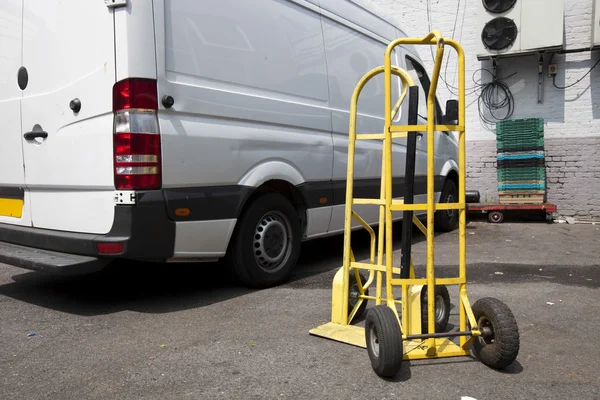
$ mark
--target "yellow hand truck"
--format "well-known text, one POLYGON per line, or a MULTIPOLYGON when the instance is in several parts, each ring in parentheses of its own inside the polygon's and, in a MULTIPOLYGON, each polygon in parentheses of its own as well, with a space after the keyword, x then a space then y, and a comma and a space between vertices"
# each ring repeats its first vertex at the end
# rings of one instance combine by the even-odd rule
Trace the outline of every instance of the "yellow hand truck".
POLYGON ((311 334, 361 347, 367 348, 372 367, 379 376, 390 377, 398 373, 404 360, 428 359, 471 355, 472 351, 485 365, 497 369, 505 368, 516 360, 519 349, 519 334, 516 321, 510 309, 500 300, 489 297, 478 299, 471 308, 466 289, 466 225, 465 174, 466 168, 465 131, 465 54, 459 43, 442 37, 439 31, 434 30, 423 38, 399 38, 386 47, 384 65, 367 72, 356 86, 351 100, 344 238, 343 264, 333 279, 331 322, 309 330, 311 334), (458 132, 459 160, 459 202, 450 204, 435 203, 434 180, 434 142, 436 132, 458 132), (427 125, 417 125, 418 89, 408 72, 391 64, 391 52, 399 45, 418 45, 435 46, 436 52, 434 67, 427 100, 427 125), (434 213, 443 210, 457 210, 459 214, 459 277, 436 278, 434 264, 434 213), (383 140, 383 150, 380 199, 353 198, 355 140, 383 140), (356 134, 357 107, 360 92, 370 79, 384 73, 385 95, 385 133, 356 134), (459 100, 448 100, 444 125, 435 123, 435 99, 440 72, 446 44, 457 52, 459 73, 459 100), (427 204, 414 204, 415 160, 417 133, 427 132, 427 204), (392 139, 407 138, 404 199, 400 200, 392 197, 392 139), (413 223, 427 236, 426 277, 416 278, 411 255, 411 235, 413 223), (351 247, 352 221, 354 217, 370 234, 370 263, 356 262, 351 247), (403 211, 401 268, 393 267, 392 215, 394 211, 403 211), (446 331, 450 308, 449 295, 445 285, 458 285, 460 331, 446 331), (378 234, 353 210, 353 205, 364 204, 380 206, 378 234), (407 96, 409 101, 408 126, 394 126, 392 122, 407 96), (399 77, 402 83, 400 98, 392 109, 392 75, 399 77), (369 309, 363 327, 352 325, 365 311, 368 300, 375 301, 375 306, 369 309), (416 211, 427 211, 427 227, 412 214, 416 211), (393 288, 401 286, 401 298, 396 299, 393 288), (369 295, 368 289, 375 281, 375 296, 369 295), (360 269, 369 271, 368 279, 361 274, 360 269), (382 290, 385 272, 385 298, 382 290), (402 306, 400 316, 396 305, 402 306), (452 341, 458 337, 458 344, 452 341))

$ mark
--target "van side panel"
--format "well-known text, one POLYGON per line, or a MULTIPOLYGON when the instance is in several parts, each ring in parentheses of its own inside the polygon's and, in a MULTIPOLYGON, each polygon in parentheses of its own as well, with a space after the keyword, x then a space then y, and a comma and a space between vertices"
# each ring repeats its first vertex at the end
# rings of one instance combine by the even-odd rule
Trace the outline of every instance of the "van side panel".
MULTIPOLYGON (((317 6, 306 1, 268 0, 245 1, 223 0, 154 0, 159 88, 159 97, 170 94, 176 102, 171 109, 160 108, 159 114, 163 151, 163 182, 165 189, 187 187, 185 200, 192 211, 189 219, 202 213, 194 213, 194 205, 207 204, 198 199, 211 198, 226 187, 227 197, 219 205, 235 203, 253 189, 245 186, 250 175, 253 182, 263 182, 254 172, 263 170, 266 177, 279 175, 268 165, 283 164, 289 166, 279 171, 301 179, 300 184, 325 185, 324 196, 329 195, 333 161, 327 73, 320 18, 317 6)), ((213 214, 228 224, 231 218, 236 218, 237 207, 228 211, 216 210, 213 214)), ((330 209, 326 210, 324 218, 328 224, 330 209)), ((198 235, 204 229, 198 223, 198 235)))
POLYGON ((128 78, 143 78, 156 79, 156 57, 153 10, 153 0, 129 0, 126 7, 119 7, 114 10, 116 66, 116 82, 128 78))
POLYGON ((19 225, 30 225, 30 217, 28 193, 24 190, 25 184, 22 143, 23 139, 21 128, 21 102, 22 92, 18 85, 17 76, 19 70, 22 66, 22 22, 23 14, 22 0, 2 0, 0 4, 0 46, 2 53, 0 64, 0 112, 2 127, 0 131, 0 207, 8 207, 8 202, 19 201, 24 201, 20 217, 7 209, 0 210, 0 223, 19 225))
POLYGON ((22 133, 38 129, 48 132, 47 139, 24 140, 25 181, 31 197, 32 225, 38 228, 75 232, 104 234, 109 231, 113 223, 114 211, 113 144, 112 87, 115 82, 114 39, 113 13, 102 1, 85 2, 78 0, 25 0, 24 5, 23 65, 29 70, 29 83, 22 100, 22 133), (81 100, 81 110, 77 113, 69 108, 72 99, 81 100))
MULTIPOLYGON (((331 97, 334 146, 334 194, 342 204, 345 195, 348 149, 349 109, 352 95, 359 80, 370 70, 383 64, 386 45, 374 37, 372 32, 370 37, 366 31, 360 32, 361 27, 333 13, 323 12, 323 27, 329 72, 329 81, 331 97)), ((380 194, 380 179, 382 160, 382 143, 378 141, 359 141, 356 145, 354 197, 365 197, 378 198, 380 194)), ((373 78, 363 89, 359 98, 357 128, 357 133, 382 133, 384 125, 384 93, 383 74, 373 78)), ((405 157, 405 146, 395 143, 393 161, 395 176, 403 176, 405 157)), ((343 228, 344 206, 340 205, 333 208, 330 231, 335 232, 343 228)), ((358 206, 354 209, 369 223, 378 222, 378 208, 370 206, 358 206)), ((397 99, 401 82, 396 77, 393 87, 393 98, 397 99)), ((358 222, 354 221, 354 225, 358 227, 358 222)))

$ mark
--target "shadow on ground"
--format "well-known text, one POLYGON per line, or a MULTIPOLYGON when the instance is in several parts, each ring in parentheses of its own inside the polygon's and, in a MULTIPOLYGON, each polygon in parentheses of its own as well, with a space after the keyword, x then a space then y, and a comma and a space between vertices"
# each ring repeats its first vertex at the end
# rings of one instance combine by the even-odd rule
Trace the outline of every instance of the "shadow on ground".
MULTIPOLYGON (((255 291, 234 284, 225 272, 227 266, 221 263, 177 264, 156 264, 126 261, 119 261, 102 271, 91 275, 71 277, 61 277, 35 272, 26 272, 11 277, 14 281, 0 286, 0 295, 38 306, 72 314, 89 316, 109 314, 127 310, 145 313, 165 313, 207 306, 251 293, 255 291)), ((587 267, 551 266, 544 268, 543 276, 535 266, 494 264, 469 265, 469 283, 520 283, 526 281, 552 281, 567 285, 597 287, 600 280, 600 268, 593 266, 587 267)), ((299 263, 290 281, 280 287, 293 289, 300 288, 323 289, 331 288, 332 279, 342 262, 343 235, 304 242, 299 263)), ((353 250, 357 260, 369 258, 369 235, 363 231, 353 233, 353 250)), ((436 265, 436 275, 440 277, 453 276, 456 272, 456 265, 436 265)), ((394 225, 394 250, 401 248, 401 223, 394 225)), ((413 233, 413 243, 424 242, 425 236, 415 229, 413 233)), ((416 266, 418 275, 424 274, 423 266, 416 266)))
MULTIPOLYGON (((224 263, 158 264, 129 261, 117 261, 104 270, 90 275, 69 277, 55 276, 38 272, 27 272, 12 276, 13 282, 0 286, 0 295, 42 307, 68 313, 87 316, 107 314, 128 310, 146 313, 164 313, 207 306, 251 293, 255 291, 232 283, 226 272, 227 267, 224 263)), ((327 272, 336 270, 341 265, 343 246, 343 234, 304 243, 298 266, 288 284, 327 272)), ((357 258, 369 257, 369 234, 360 231, 353 234, 353 248, 357 258)), ((394 249, 401 247, 401 224, 395 224, 394 229, 394 249)), ((415 243, 424 240, 424 236, 415 230, 413 238, 415 243)))

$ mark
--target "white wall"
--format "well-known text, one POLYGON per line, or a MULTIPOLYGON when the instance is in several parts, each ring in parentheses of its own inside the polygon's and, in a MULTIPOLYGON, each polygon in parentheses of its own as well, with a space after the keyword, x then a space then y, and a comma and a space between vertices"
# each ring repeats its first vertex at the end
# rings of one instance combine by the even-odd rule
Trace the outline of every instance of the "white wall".
MULTIPOLYGON (((501 59, 498 63, 498 76, 504 77, 517 73, 506 81, 515 97, 515 111, 511 119, 539 117, 546 121, 545 132, 548 175, 548 199, 559 204, 559 214, 587 216, 598 216, 600 205, 600 64, 578 84, 566 90, 556 90, 547 72, 547 65, 550 57, 546 55, 544 94, 543 103, 538 105, 538 64, 535 56, 501 59)), ((430 3, 432 29, 439 29, 444 35, 458 40, 465 49, 467 60, 467 88, 473 88, 474 80, 481 80, 482 73, 476 71, 482 68, 491 68, 490 62, 478 62, 476 54, 476 41, 481 39, 476 24, 478 7, 482 0, 369 0, 402 22, 406 33, 411 36, 424 36, 429 32, 427 8, 430 3)), ((497 195, 495 173, 495 132, 480 121, 477 104, 478 95, 473 93, 467 97, 468 183, 469 189, 477 189, 490 201, 497 195)), ((570 49, 591 47, 592 0, 565 0, 564 10, 565 48, 570 49)), ((600 59, 600 52, 587 52, 554 56, 553 63, 558 65, 557 86, 566 86, 578 80, 600 59)), ((456 58, 453 53, 444 79, 451 85, 456 86, 456 58)), ((419 50, 430 72, 432 68, 431 49, 423 47, 419 50)), ((452 97, 441 81, 439 91, 442 102, 452 97)), ((484 72, 483 77, 487 82, 489 75, 484 72)))
MULTIPOLYGON (((515 112, 512 118, 542 117, 548 122, 545 133, 546 137, 585 136, 600 136, 600 85, 590 85, 600 79, 600 66, 575 86, 565 91, 555 89, 545 67, 544 99, 542 105, 537 102, 538 77, 537 70, 537 59, 534 55, 516 58, 501 59, 498 64, 498 76, 503 77, 517 73, 506 81, 515 97, 515 112)), ((476 55, 476 41, 480 39, 480 32, 476 32, 477 11, 481 0, 459 0, 438 0, 429 0, 431 8, 431 23, 433 29, 438 29, 446 36, 456 38, 465 49, 467 60, 467 88, 474 88, 473 73, 476 80, 489 81, 489 74, 476 71, 481 68, 491 68, 490 62, 478 62, 476 55), (458 14, 456 31, 453 27, 458 14)), ((571 49, 591 46, 592 0, 565 0, 565 26, 566 48, 571 49)), ((429 32, 427 13, 427 0, 370 0, 402 22, 408 35, 423 36, 429 32)), ((599 52, 556 55, 553 61, 560 68, 555 82, 559 86, 568 85, 583 76, 600 57, 599 52)), ((472 140, 495 139, 495 135, 481 124, 477 108, 477 94, 470 94, 468 98, 468 138, 472 140)), ((456 59, 452 50, 445 79, 451 86, 456 86, 456 59)), ((420 48, 421 57, 428 63, 429 72, 433 68, 430 48, 420 48)), ((442 81, 439 94, 443 101, 451 97, 442 81)), ((546 55, 546 65, 550 57, 546 55)))

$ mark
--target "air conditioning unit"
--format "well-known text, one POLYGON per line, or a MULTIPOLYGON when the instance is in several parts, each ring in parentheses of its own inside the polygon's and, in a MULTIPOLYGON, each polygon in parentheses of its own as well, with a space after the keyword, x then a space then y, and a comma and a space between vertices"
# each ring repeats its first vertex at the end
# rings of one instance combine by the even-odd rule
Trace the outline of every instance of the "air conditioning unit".
POLYGON ((564 0, 479 0, 478 23, 477 57, 481 60, 496 56, 512 56, 550 50, 559 50, 563 49, 564 19, 564 0))
POLYGON ((592 46, 590 47, 594 48, 600 46, 600 0, 593 0, 592 24, 592 39, 591 37, 592 46))

